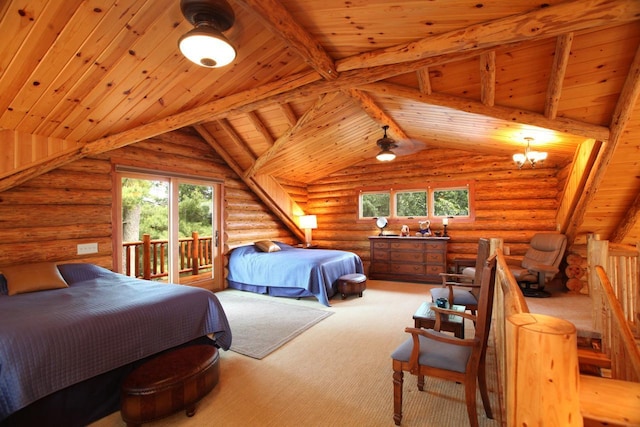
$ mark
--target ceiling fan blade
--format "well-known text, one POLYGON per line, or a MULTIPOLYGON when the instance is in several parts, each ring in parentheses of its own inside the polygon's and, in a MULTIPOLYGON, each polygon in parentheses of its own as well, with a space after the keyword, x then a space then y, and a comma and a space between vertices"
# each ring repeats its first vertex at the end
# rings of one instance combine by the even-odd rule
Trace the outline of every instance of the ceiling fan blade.
POLYGON ((418 140, 414 139, 404 139, 396 142, 397 147, 392 150, 398 155, 407 155, 416 153, 423 150, 427 148, 427 144, 423 141, 418 140))

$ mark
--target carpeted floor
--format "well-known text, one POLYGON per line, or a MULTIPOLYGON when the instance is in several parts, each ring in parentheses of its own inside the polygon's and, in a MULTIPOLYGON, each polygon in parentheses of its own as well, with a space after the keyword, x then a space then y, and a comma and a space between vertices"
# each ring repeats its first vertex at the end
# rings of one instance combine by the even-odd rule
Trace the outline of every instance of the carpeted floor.
MULTIPOLYGON (((145 425, 151 427, 186 426, 265 426, 269 427, 304 426, 393 426, 392 372, 390 354, 405 338, 404 328, 413 324, 412 315, 422 302, 429 299, 428 285, 370 280, 362 298, 334 299, 330 308, 323 307, 313 298, 301 300, 275 299, 281 303, 333 311, 332 315, 306 331, 262 360, 253 359, 231 351, 221 352, 219 385, 199 403, 195 416, 189 419, 182 413, 145 425)), ((468 425, 463 385, 428 378, 424 393, 417 390, 414 376, 407 374, 405 378, 402 427, 418 426, 455 427, 468 425)), ((532 312, 539 312, 552 306, 566 316, 585 316, 580 311, 584 300, 577 299, 570 304, 562 301, 568 295, 559 293, 552 298, 535 301, 527 297, 532 312), (562 310, 570 305, 576 309, 562 310)), ((490 358, 489 373, 490 395, 495 415, 499 414, 494 360, 490 358)), ((124 427, 118 412, 94 423, 93 427, 124 427)), ((482 427, 499 427, 500 421, 487 419, 484 415, 478 394, 478 420, 482 427)), ((466 321, 466 336, 472 336, 472 326, 466 321)), ((257 296, 268 300, 273 297, 257 296)))
POLYGON ((314 325, 333 314, 334 311, 301 305, 287 304, 280 302, 275 298, 263 298, 251 293, 234 290, 227 290, 216 293, 227 316, 232 332, 232 351, 257 359, 261 359, 296 337, 314 325))
MULTIPOLYGON (((412 315, 422 302, 429 299, 428 285, 370 280, 362 298, 332 299, 332 314, 262 360, 257 360, 230 351, 221 352, 219 385, 199 403, 195 416, 187 419, 183 412, 146 425, 150 427, 183 426, 393 426, 392 372, 390 354, 406 338, 404 328, 413 324, 412 315)), ((403 426, 468 426, 463 385, 434 379, 427 380, 426 391, 418 392, 414 376, 405 375, 403 426)), ((94 427, 124 427, 118 412, 94 423, 94 427)), ((324 309, 315 299, 292 300, 277 298, 278 302, 324 309)), ((479 422, 482 427, 498 427, 500 422, 485 418, 479 402, 479 422)), ((495 386, 495 370, 491 369, 492 399, 493 412, 499 413, 495 386)), ((469 336, 473 327, 468 325, 469 336)))

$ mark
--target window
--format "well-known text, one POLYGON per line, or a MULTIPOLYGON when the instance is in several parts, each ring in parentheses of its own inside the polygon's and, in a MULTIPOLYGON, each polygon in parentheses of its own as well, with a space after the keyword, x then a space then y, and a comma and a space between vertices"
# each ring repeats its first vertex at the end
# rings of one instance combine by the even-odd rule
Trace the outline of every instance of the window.
POLYGON ((450 217, 464 219, 473 219, 471 202, 472 198, 472 183, 458 183, 435 183, 427 185, 425 189, 386 189, 377 191, 364 189, 360 189, 359 206, 359 219, 368 219, 382 216, 390 218, 423 218, 450 217))
POLYGON ((433 196, 434 216, 454 216, 469 216, 470 211, 469 206, 469 190, 466 188, 459 188, 457 189, 438 189, 433 191, 433 196))

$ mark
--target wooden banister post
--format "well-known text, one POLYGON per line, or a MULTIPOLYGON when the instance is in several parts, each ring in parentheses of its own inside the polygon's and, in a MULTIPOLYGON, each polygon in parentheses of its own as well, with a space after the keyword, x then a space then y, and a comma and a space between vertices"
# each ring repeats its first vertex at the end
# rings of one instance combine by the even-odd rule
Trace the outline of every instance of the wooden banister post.
POLYGON ((199 234, 197 231, 193 231, 192 234, 193 243, 192 246, 192 273, 195 277, 199 272, 199 234))
POLYGON ((507 401, 508 413, 506 426, 583 426, 583 420, 580 409, 579 392, 579 373, 577 351, 577 335, 575 326, 568 321, 540 314, 520 313, 509 316, 506 323, 507 345, 507 401))
POLYGON ((143 278, 149 280, 151 277, 151 264, 150 260, 151 252, 151 240, 149 234, 144 234, 143 237, 143 278))

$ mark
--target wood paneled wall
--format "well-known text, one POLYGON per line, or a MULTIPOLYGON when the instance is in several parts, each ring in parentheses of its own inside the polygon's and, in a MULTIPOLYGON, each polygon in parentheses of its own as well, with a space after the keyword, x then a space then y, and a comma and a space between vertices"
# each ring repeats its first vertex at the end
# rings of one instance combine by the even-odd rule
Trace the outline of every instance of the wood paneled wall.
MULTIPOLYGON (((509 247, 512 257, 523 256, 534 232, 556 230, 556 215, 563 181, 566 177, 565 165, 552 164, 553 160, 534 169, 528 167, 518 170, 509 157, 488 156, 453 150, 433 149, 416 155, 398 158, 393 162, 381 163, 374 160, 342 171, 308 186, 307 213, 318 215, 318 228, 313 233, 314 242, 327 247, 357 252, 368 266, 370 256, 368 236, 380 233, 373 221, 358 221, 358 191, 361 187, 402 186, 413 186, 423 188, 431 183, 437 183, 471 180, 475 181, 475 220, 468 222, 451 220, 448 229, 450 237, 448 259, 450 264, 454 258, 474 258, 479 237, 494 237, 503 239, 505 246, 509 247)), ((418 228, 418 222, 411 221, 391 221, 387 232, 398 233, 402 224, 407 223, 413 234, 418 228)), ((432 221, 432 231, 441 230, 440 221, 432 221)))
POLYGON ((292 236, 252 193, 232 170, 201 140, 188 134, 175 133, 163 138, 148 140, 107 153, 98 157, 79 160, 29 181, 22 185, 0 193, 0 266, 42 261, 79 262, 90 262, 112 269, 114 252, 112 236, 116 229, 112 224, 113 189, 112 167, 115 163, 223 180, 225 188, 223 241, 225 250, 260 239, 267 238, 294 243, 292 236), (77 255, 77 244, 98 242, 98 254, 77 255))

